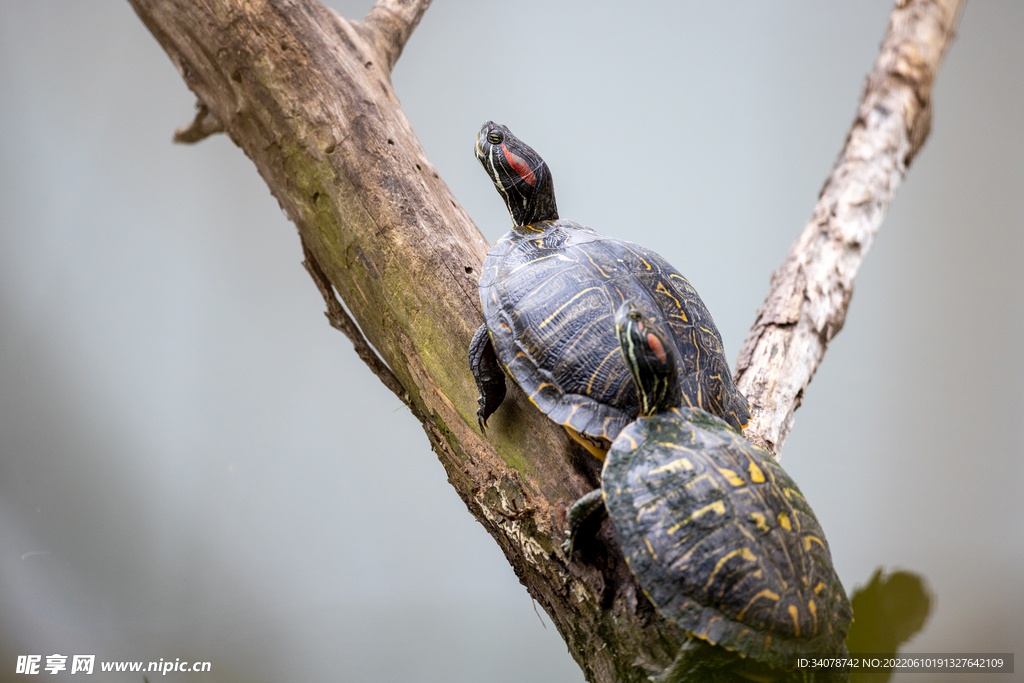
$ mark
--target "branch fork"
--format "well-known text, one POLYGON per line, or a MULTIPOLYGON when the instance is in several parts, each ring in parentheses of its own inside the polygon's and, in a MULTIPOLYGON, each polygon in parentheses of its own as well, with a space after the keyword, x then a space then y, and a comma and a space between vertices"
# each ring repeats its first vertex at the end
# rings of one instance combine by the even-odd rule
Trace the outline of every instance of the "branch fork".
MULTIPOLYGON (((176 142, 195 142, 222 130, 246 153, 298 230, 306 266, 326 304, 329 322, 348 336, 360 357, 420 421, 452 484, 473 515, 493 536, 532 597, 544 607, 590 682, 641 681, 670 664, 686 637, 642 599, 607 525, 599 534, 590 563, 569 560, 560 549, 567 505, 594 488, 594 471, 562 429, 535 410, 519 389, 512 387, 501 410, 490 418, 486 439, 476 429, 477 390, 466 360, 471 337, 481 323, 476 277, 488 245, 429 162, 391 87, 390 73, 430 0, 380 0, 363 21, 348 21, 313 0, 128 0, 163 47, 199 101, 195 120, 176 134, 176 142)), ((929 132, 931 87, 942 56, 954 35, 962 0, 900 0, 892 15, 878 62, 868 79, 853 127, 807 225, 776 274, 737 362, 736 382, 751 402, 753 417, 746 434, 778 455, 806 389, 832 337, 842 328, 857 272, 900 182, 929 132)))

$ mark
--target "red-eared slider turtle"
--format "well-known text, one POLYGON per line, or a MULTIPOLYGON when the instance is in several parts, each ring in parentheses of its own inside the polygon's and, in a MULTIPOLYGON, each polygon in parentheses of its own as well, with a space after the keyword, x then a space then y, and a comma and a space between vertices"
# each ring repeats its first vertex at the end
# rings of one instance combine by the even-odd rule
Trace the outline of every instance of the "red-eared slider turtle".
POLYGON ((739 429, 750 419, 746 399, 734 385, 718 330, 693 286, 661 256, 636 244, 604 236, 587 227, 558 218, 551 173, 540 156, 503 126, 487 121, 478 134, 475 153, 505 201, 514 225, 488 252, 479 285, 485 321, 470 344, 470 363, 480 391, 478 418, 482 429, 505 396, 504 368, 524 390, 534 404, 600 458, 623 427, 638 415, 637 394, 621 356, 612 323, 617 308, 629 298, 652 310, 671 333, 668 342, 675 358, 685 405, 707 409, 739 429))
POLYGON ((563 547, 570 555, 577 528, 591 514, 606 510, 632 573, 651 602, 665 616, 696 637, 774 667, 792 668, 797 654, 843 653, 845 636, 852 619, 852 608, 832 564, 829 548, 821 528, 799 488, 767 451, 755 446, 724 421, 702 409, 682 406, 671 345, 660 324, 642 313, 632 302, 625 302, 616 315, 616 329, 624 360, 640 392, 640 417, 622 431, 609 450, 603 466, 602 488, 584 496, 570 509, 568 539, 563 547))

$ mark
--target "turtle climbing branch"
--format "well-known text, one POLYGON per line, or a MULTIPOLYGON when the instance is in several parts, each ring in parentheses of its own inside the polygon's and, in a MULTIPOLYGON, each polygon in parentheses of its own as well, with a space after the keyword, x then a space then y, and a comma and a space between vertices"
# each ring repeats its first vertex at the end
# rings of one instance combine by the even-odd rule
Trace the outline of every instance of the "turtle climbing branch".
POLYGON ((853 292, 853 280, 914 157, 924 144, 930 130, 932 86, 943 56, 953 40, 965 0, 900 0, 892 13, 875 67, 868 77, 852 127, 809 220, 780 268, 773 274, 770 289, 740 353, 735 375, 737 384, 750 402, 753 416, 745 434, 778 456, 792 427, 795 413, 831 339, 841 330, 853 292))

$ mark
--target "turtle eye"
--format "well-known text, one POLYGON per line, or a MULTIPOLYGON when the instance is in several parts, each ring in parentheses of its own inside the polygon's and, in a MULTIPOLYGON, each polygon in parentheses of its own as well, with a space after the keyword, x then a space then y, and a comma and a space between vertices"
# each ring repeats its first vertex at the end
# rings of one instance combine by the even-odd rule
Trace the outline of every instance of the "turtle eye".
POLYGON ((641 319, 641 314, 637 311, 631 311, 628 315, 629 318, 633 320, 638 321, 641 319))
POLYGON ((493 144, 500 144, 504 138, 503 134, 499 131, 493 131, 487 134, 488 141, 493 144))

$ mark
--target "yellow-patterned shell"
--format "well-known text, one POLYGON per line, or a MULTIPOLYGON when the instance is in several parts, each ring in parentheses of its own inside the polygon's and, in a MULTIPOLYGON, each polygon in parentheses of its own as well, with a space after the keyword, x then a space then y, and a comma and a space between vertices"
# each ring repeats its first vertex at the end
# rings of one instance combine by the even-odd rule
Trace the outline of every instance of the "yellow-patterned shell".
POLYGON ((722 420, 702 410, 683 407, 640 418, 625 429, 609 451, 603 471, 604 500, 629 566, 652 603, 668 618, 699 638, 775 666, 791 667, 797 654, 842 652, 852 616, 850 603, 835 571, 823 531, 799 488, 766 451, 752 444, 722 420))

